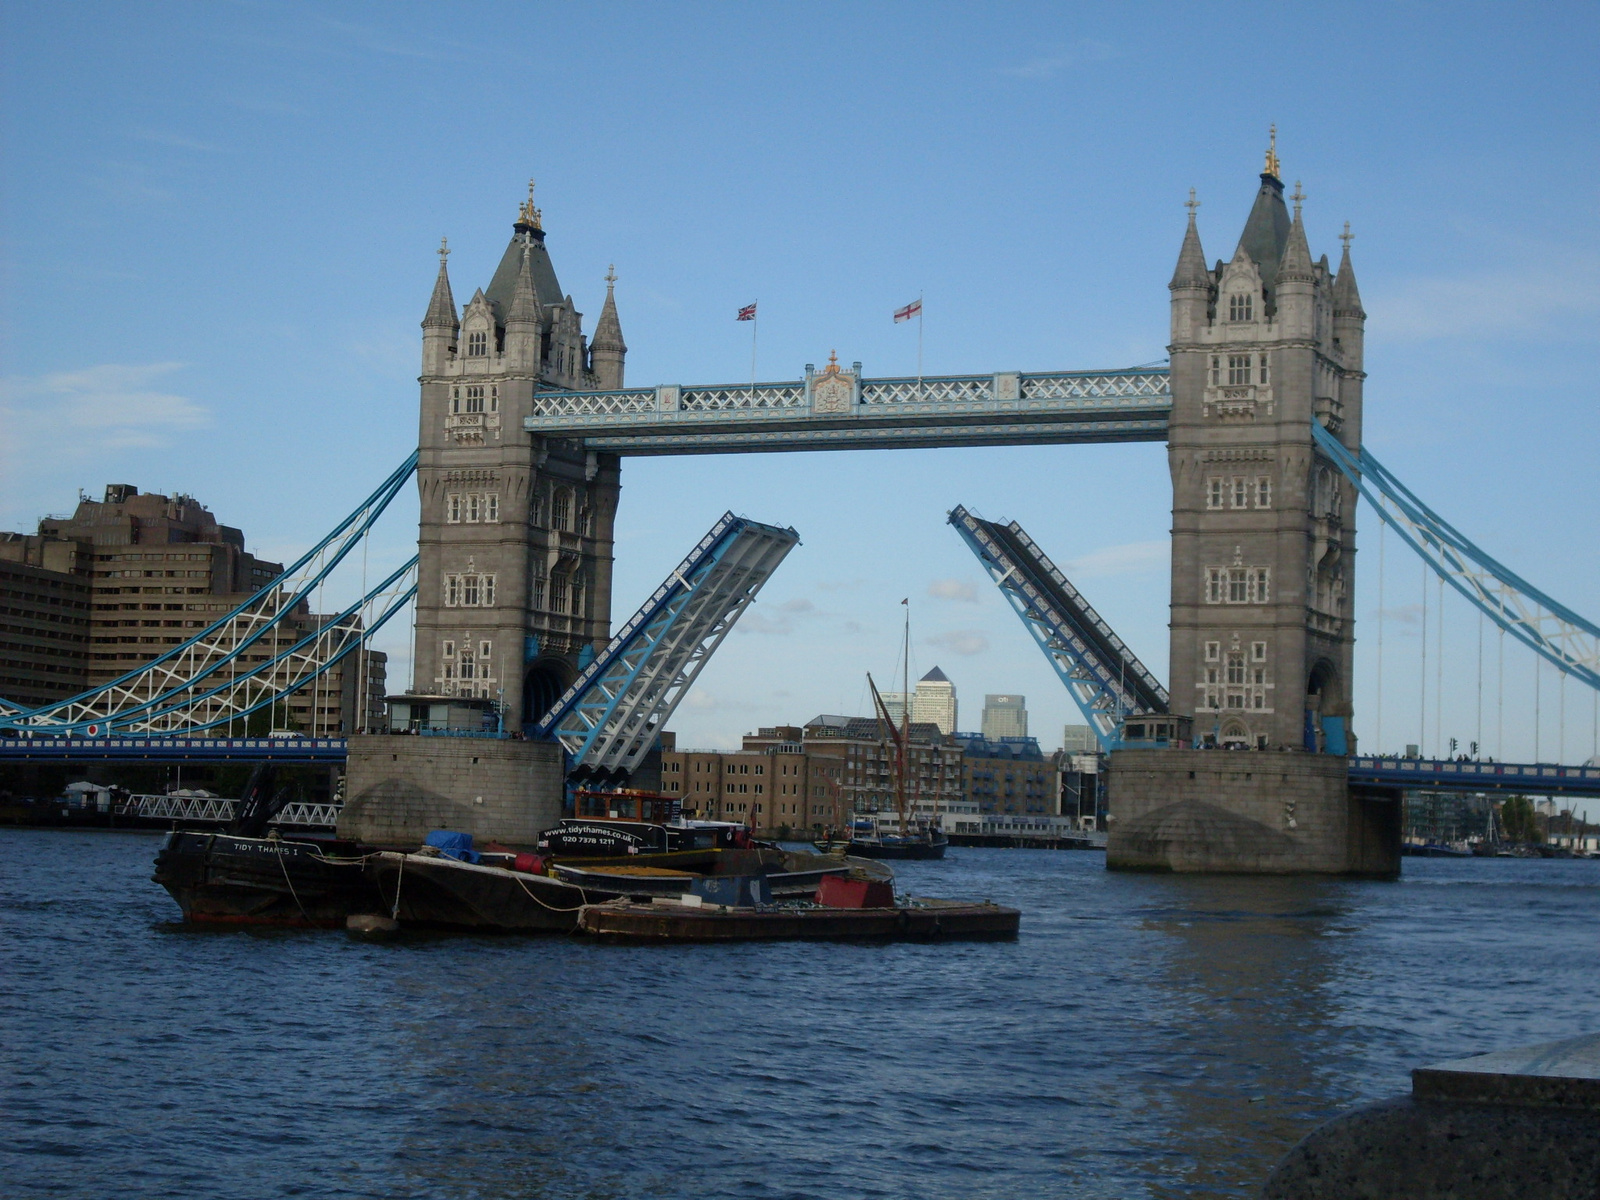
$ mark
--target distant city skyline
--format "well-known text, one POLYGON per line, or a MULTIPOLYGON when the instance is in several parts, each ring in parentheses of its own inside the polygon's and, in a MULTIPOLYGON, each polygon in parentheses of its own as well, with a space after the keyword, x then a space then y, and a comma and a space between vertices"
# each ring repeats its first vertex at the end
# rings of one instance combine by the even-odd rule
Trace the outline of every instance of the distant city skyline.
MULTIPOLYGON (((1077 13, 1048 7, 839 10, 823 35, 806 10, 598 12, 494 6, 417 8, 284 6, 3 8, 0 221, 8 269, 0 284, 0 529, 25 530, 112 482, 198 497, 265 559, 288 562, 313 543, 416 445, 420 328, 444 234, 460 299, 486 285, 534 175, 553 260, 592 328, 613 262, 631 384, 743 381, 751 374, 750 326, 734 313, 759 297, 758 376, 790 379, 834 350, 872 375, 915 372, 918 331, 893 311, 923 296, 928 374, 1148 364, 1165 356, 1168 290, 1193 186, 1207 255, 1226 258, 1249 206, 1271 122, 1287 182, 1302 181, 1312 254, 1332 253, 1347 219, 1368 316, 1366 444, 1433 508, 1539 587, 1595 620, 1600 566, 1577 532, 1600 527, 1600 495, 1580 486, 1597 454, 1600 139, 1588 118, 1598 37, 1592 6, 1552 6, 1531 22, 1513 10, 1358 9, 1358 21, 1297 9, 1262 22, 1167 5, 1077 13), (1147 64, 1227 62, 1246 28, 1272 79, 1238 104, 1225 80, 1147 64), (493 138, 480 129, 469 82, 502 78, 493 138), (682 68, 670 86, 656 68, 665 55, 682 68)), ((613 628, 629 615, 725 508, 796 527, 803 538, 674 717, 686 743, 734 747, 747 729, 820 711, 865 713, 865 673, 893 670, 903 597, 913 602, 912 678, 938 662, 968 695, 1026 693, 1038 729, 1082 720, 1045 658, 942 519, 955 503, 1020 521, 1155 673, 1166 680, 1170 482, 1157 445, 626 459, 617 527, 613 628)), ((1502 758, 1533 757, 1533 658, 1507 639, 1504 713, 1476 705, 1477 615, 1447 594, 1440 680, 1436 582, 1428 581, 1430 663, 1424 719, 1418 656, 1424 583, 1418 563, 1360 514, 1355 729, 1365 750, 1476 741, 1502 758), (1378 609, 1384 610, 1383 737, 1378 738, 1378 609)), ((1595 699, 1543 672, 1541 757, 1588 755, 1595 699)), ((393 568, 413 552, 415 493, 383 525, 372 566, 393 568)), ((411 677, 406 622, 380 636, 395 681, 411 677)), ((1484 662, 1496 678, 1498 641, 1489 631, 1484 662)))

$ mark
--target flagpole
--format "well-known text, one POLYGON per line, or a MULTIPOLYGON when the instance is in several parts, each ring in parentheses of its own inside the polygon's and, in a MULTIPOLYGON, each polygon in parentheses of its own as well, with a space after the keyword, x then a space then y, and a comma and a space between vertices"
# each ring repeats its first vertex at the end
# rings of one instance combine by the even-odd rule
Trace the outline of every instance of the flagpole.
POLYGON ((918 306, 919 340, 918 345, 918 393, 920 399, 923 395, 923 297, 919 291, 918 306))
POLYGON ((751 404, 754 408, 757 371, 757 341, 759 320, 758 309, 752 317, 752 357, 751 404))

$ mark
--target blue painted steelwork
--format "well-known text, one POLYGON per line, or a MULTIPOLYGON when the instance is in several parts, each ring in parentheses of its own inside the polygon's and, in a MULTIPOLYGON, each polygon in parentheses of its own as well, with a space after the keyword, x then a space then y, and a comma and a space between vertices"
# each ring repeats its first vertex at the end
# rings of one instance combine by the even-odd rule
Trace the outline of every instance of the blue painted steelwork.
POLYGON ((1318 421, 1311 426, 1318 448, 1351 480, 1380 516, 1442 578, 1501 627, 1564 672, 1593 688, 1600 689, 1600 627, 1561 605, 1483 552, 1407 489, 1363 447, 1357 459, 1318 421))
POLYGON ((1167 691, 1015 521, 1007 525, 983 520, 958 505, 947 518, 978 558, 1044 653, 1082 712, 1104 751, 1117 747, 1120 721, 1133 713, 1166 713, 1170 702, 1167 691))
POLYGON ((321 763, 343 763, 347 758, 346 738, 280 738, 132 737, 92 738, 52 736, 35 736, 19 738, 0 738, 0 763, 39 762, 250 762, 259 761, 321 763))
POLYGON ((805 379, 748 385, 672 386, 604 392, 540 392, 523 427, 535 435, 582 438, 590 449, 634 455, 1146 440, 1165 440, 1171 397, 1166 368, 867 379, 860 376, 858 363, 853 371, 807 372, 805 379))
MULTIPOLYGON (((166 716, 181 708, 180 697, 193 694, 197 682, 226 669, 299 608, 360 541, 415 471, 419 456, 415 451, 376 490, 309 551, 240 606, 188 640, 113 681, 64 701, 31 709, 0 700, 0 717, 8 725, 79 731, 110 722, 121 728, 155 719, 149 715, 160 708, 166 716)), ((226 723, 226 716, 203 727, 226 723)), ((237 678, 246 678, 259 672, 260 667, 237 678)), ((362 602, 382 592, 383 584, 362 602)))
POLYGON ((1427 759, 1397 759, 1356 756, 1349 759, 1349 778, 1354 782, 1381 784, 1416 790, 1479 792, 1494 791, 1541 795, 1600 795, 1600 764, 1573 766, 1546 764, 1519 764, 1427 759))
POLYGON ((570 773, 617 778, 632 771, 653 746, 655 738, 699 672, 757 592, 799 538, 795 530, 766 525, 726 513, 533 728, 534 736, 559 740, 566 748, 570 773))

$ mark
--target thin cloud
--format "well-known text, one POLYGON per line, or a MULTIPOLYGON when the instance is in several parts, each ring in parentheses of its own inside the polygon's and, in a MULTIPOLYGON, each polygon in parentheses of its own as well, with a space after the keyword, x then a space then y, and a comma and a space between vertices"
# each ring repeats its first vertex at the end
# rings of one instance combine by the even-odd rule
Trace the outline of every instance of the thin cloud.
POLYGON ((1165 541, 1147 541, 1101 548, 1063 564, 1063 570, 1070 579, 1099 578, 1142 573, 1167 566, 1170 561, 1170 543, 1165 541))
POLYGON ((847 580, 829 580, 819 581, 816 586, 819 590, 828 592, 835 591, 855 590, 861 588, 866 581, 860 577, 847 580))
POLYGON ((129 135, 135 139, 169 147, 211 153, 223 153, 224 148, 176 133, 168 131, 149 129, 135 129, 129 135))
POLYGON ((954 630, 925 638, 927 644, 964 656, 972 656, 986 652, 991 645, 985 635, 975 630, 954 630))
POLYGON ((1022 63, 1001 68, 1000 73, 1014 78, 1035 79, 1050 79, 1073 67, 1091 62, 1106 61, 1117 56, 1117 49, 1109 43, 1092 39, 1079 41, 1063 51, 1049 55, 1037 56, 1022 63))
POLYGON ((1363 298, 1373 314, 1369 325, 1376 336, 1401 341, 1487 336, 1528 335, 1562 336, 1566 321, 1590 320, 1600 312, 1600 263, 1582 257, 1561 262, 1528 265, 1523 268, 1448 279, 1415 279, 1403 282, 1389 292, 1377 292, 1363 298))
POLYGON ((15 448, 23 453, 44 452, 58 453, 64 444, 83 450, 163 447, 173 436, 211 424, 211 412, 194 399, 154 387, 157 381, 183 368, 181 362, 138 365, 109 364, 33 377, 13 377, 0 381, 0 405, 13 436, 15 448))
POLYGON ((788 601, 779 606, 779 612, 795 614, 808 614, 816 611, 815 606, 810 600, 803 598, 796 598, 788 601))
POLYGON ((740 618, 734 630, 742 634, 755 634, 779 636, 787 636, 794 632, 794 623, 788 616, 770 617, 758 611, 747 611, 740 618))
POLYGON ((970 580, 948 578, 933 581, 928 588, 927 593, 930 598, 967 603, 978 603, 978 589, 970 580))

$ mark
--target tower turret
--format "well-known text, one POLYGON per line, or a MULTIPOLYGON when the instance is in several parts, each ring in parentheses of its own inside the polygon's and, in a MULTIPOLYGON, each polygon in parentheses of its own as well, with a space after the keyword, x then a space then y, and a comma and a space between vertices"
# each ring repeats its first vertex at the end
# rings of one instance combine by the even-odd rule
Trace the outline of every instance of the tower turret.
POLYGON ((1341 236, 1344 246, 1339 268, 1332 287, 1333 335, 1347 366, 1358 372, 1363 369, 1365 313, 1362 306, 1351 261, 1349 243, 1353 238, 1347 221, 1341 236))
POLYGON ((525 243, 520 267, 510 303, 505 316, 505 342, 506 366, 508 370, 535 373, 539 368, 541 349, 541 306, 532 275, 530 263, 531 246, 525 243))
POLYGON ((1317 282, 1316 269, 1312 261, 1302 219, 1301 206, 1305 198, 1298 182, 1293 197, 1294 213, 1276 275, 1277 291, 1277 318, 1283 338, 1314 338, 1316 331, 1315 313, 1317 282))
POLYGON ((449 252, 447 239, 442 239, 438 252, 440 260, 438 275, 423 322, 423 373, 428 374, 439 372, 454 355, 459 331, 459 321, 448 276, 446 262, 449 252))
POLYGON ((1205 265, 1205 259, 1197 229, 1196 211, 1200 205, 1192 188, 1186 206, 1189 211, 1188 223, 1176 268, 1169 286, 1171 294, 1171 337, 1174 342, 1191 340, 1208 321, 1215 290, 1215 279, 1205 265))
POLYGON ((624 362, 627 348, 623 338, 614 298, 615 273, 613 264, 606 275, 607 295, 590 344, 591 367, 599 388, 606 390, 620 390, 624 385, 624 362))

